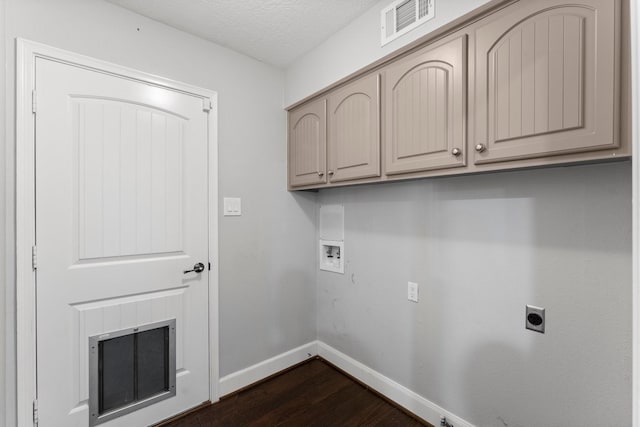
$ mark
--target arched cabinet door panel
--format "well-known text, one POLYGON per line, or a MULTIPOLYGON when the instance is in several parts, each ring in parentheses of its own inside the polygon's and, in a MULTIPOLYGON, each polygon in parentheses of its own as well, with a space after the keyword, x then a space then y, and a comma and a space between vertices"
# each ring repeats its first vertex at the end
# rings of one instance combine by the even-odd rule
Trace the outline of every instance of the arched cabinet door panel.
POLYGON ((476 30, 475 67, 475 128, 473 145, 475 164, 531 158, 618 147, 618 38, 616 32, 620 4, 618 0, 585 0, 565 5, 554 0, 517 3, 519 7, 509 7, 488 17, 476 30))
POLYGON ((379 87, 379 75, 375 73, 359 79, 352 83, 329 94, 328 101, 328 177, 330 182, 335 182, 380 176, 379 87))
POLYGON ((323 98, 303 105, 293 110, 289 114, 289 183, 290 187, 326 183, 326 102, 323 98))
POLYGON ((435 46, 429 46, 403 59, 393 63, 385 69, 385 172, 387 175, 462 166, 466 165, 466 73, 467 39, 466 35, 435 46))

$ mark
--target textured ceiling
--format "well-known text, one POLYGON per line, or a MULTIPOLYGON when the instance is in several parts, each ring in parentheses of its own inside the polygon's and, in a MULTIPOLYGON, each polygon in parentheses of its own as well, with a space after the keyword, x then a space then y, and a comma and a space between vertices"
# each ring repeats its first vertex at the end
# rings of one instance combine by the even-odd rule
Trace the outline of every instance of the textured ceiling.
POLYGON ((378 0, 106 0, 153 19, 248 55, 279 67, 285 67, 299 57, 319 44, 375 4, 378 0))

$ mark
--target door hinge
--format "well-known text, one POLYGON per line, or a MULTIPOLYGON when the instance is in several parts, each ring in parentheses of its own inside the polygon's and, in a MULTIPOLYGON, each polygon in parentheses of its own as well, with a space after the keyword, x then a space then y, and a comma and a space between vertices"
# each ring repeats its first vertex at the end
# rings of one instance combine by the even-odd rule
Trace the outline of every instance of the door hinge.
POLYGON ((203 98, 203 111, 206 112, 210 112, 213 107, 212 102, 210 98, 203 98))
POLYGON ((38 417, 38 401, 34 399, 32 409, 33 407, 33 422, 36 426, 37 425, 39 420, 38 417))
POLYGON ((35 90, 32 90, 32 113, 36 113, 37 109, 37 94, 35 90))
POLYGON ((37 265, 38 267, 37 260, 37 248, 36 246, 32 246, 32 268, 33 270, 37 270, 37 265))

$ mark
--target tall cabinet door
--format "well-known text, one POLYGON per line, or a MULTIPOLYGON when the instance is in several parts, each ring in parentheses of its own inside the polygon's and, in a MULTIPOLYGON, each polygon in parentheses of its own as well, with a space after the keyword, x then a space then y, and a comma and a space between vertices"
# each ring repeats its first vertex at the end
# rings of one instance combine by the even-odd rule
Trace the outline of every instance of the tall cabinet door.
POLYGON ((329 180, 333 182, 380 176, 379 87, 379 74, 374 74, 364 77, 345 87, 332 92, 328 98, 328 148, 329 166, 328 170, 329 180))
POLYGON ((289 112, 289 183, 290 187, 326 183, 326 102, 323 98, 303 105, 289 112))
POLYGON ((475 127, 474 154, 476 163, 480 163, 563 154, 589 150, 614 148, 619 146, 617 123, 618 105, 617 72, 618 68, 616 24, 620 4, 618 0, 582 0, 565 5, 556 0, 519 2, 517 7, 510 7, 486 18, 486 24, 480 25, 476 31, 475 78, 475 127))
POLYGON ((434 47, 428 47, 390 65, 385 72, 385 166, 386 175, 462 166, 466 165, 466 57, 467 35, 434 47))

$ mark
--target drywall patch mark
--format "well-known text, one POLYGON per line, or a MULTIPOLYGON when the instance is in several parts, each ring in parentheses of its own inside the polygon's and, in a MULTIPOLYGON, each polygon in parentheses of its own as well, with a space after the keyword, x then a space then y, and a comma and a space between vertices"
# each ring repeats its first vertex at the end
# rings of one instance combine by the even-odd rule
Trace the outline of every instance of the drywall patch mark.
POLYGON ((353 284, 357 283, 355 281, 355 273, 352 273, 351 278, 352 285, 353 284))

